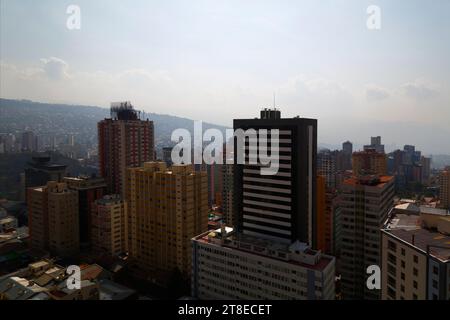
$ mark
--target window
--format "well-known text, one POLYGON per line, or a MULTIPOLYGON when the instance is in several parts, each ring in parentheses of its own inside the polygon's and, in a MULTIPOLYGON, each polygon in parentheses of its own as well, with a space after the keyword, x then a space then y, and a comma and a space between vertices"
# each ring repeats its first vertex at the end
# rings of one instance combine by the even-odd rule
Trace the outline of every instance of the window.
POLYGON ((418 284, 417 281, 413 281, 413 286, 416 290, 418 288, 418 284))
POLYGON ((403 247, 401 250, 401 255, 404 256, 405 256, 405 250, 403 247))
POLYGON ((439 271, 439 268, 437 266, 433 266, 433 274, 438 275, 439 271))
POLYGON ((413 274, 414 276, 418 276, 418 270, 415 268, 413 268, 413 274))
POLYGON ((396 265, 396 259, 395 255, 394 255, 390 253, 388 253, 388 261, 394 265, 396 265))
POLYGON ((401 263, 401 267, 404 268, 405 268, 405 261, 402 260, 401 263))
POLYGON ((404 280, 405 280, 405 273, 402 272, 401 275, 401 279, 404 280))
POLYGON ((414 263, 418 263, 418 256, 416 255, 414 255, 414 256, 413 260, 414 258, 414 263))
POLYGON ((388 287, 388 295, 390 298, 395 299, 395 291, 390 287, 388 287))
POLYGON ((433 288, 438 289, 438 282, 435 280, 433 280, 432 283, 433 288))
POLYGON ((397 246, 395 242, 394 244, 394 242, 389 240, 388 242, 388 246, 389 250, 396 251, 397 246))

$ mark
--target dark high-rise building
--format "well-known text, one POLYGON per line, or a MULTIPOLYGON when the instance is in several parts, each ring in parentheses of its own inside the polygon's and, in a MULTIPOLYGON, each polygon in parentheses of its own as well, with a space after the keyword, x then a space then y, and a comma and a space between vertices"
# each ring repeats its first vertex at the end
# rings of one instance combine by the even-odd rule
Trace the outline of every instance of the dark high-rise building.
POLYGON ((78 194, 78 203, 79 225, 79 237, 80 245, 87 248, 91 243, 91 228, 92 204, 97 200, 102 198, 106 193, 106 184, 103 178, 81 176, 79 177, 65 177, 63 180, 67 185, 70 190, 75 190, 78 194))
POLYGON ((375 152, 381 153, 385 153, 385 148, 383 144, 381 144, 381 137, 379 136, 375 137, 371 137, 371 143, 370 145, 366 145, 364 146, 364 150, 369 150, 373 149, 377 151, 375 152))
MULTIPOLYGON (((279 169, 276 175, 262 175, 260 171, 261 165, 252 165, 246 160, 244 164, 237 164, 235 168, 235 180, 234 184, 236 208, 235 226, 238 232, 256 237, 270 239, 281 242, 288 243, 298 240, 315 246, 314 232, 316 225, 316 165, 317 143, 317 120, 297 117, 293 118, 282 118, 279 110, 263 109, 259 119, 234 119, 234 129, 256 129, 268 129, 267 141, 270 141, 270 129, 279 129, 279 169)), ((235 143, 234 159, 236 164, 238 158, 238 144, 235 143)), ((247 141, 245 153, 246 158, 250 155, 247 141)), ((269 143, 268 150, 272 150, 269 143)), ((257 140, 261 142, 259 135, 257 140)))
POLYGON ((59 182, 66 175, 66 171, 67 165, 53 164, 52 165, 50 156, 46 155, 41 155, 32 157, 32 161, 27 163, 27 167, 25 169, 25 190, 31 187, 37 187, 46 185, 48 181, 55 181, 59 182))
POLYGON ((347 141, 342 144, 342 154, 341 169, 346 170, 351 170, 352 168, 352 162, 353 146, 351 142, 349 141, 347 141))
POLYGON ((107 183, 109 193, 124 195, 125 176, 127 167, 138 167, 142 165, 146 162, 154 160, 154 131, 153 122, 148 120, 141 120, 138 113, 129 102, 111 103, 111 118, 102 120, 98 124, 99 153, 100 173, 107 183))

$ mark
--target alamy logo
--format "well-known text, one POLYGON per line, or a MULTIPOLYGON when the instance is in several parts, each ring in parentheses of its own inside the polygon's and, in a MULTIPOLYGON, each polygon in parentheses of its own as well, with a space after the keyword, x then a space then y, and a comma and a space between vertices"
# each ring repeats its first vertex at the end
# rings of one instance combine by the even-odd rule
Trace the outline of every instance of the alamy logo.
POLYGON ((366 285, 369 290, 373 290, 375 289, 379 290, 381 287, 381 274, 380 267, 377 265, 370 265, 369 267, 368 265, 366 272, 370 275, 367 280, 366 285))
POLYGON ((72 290, 75 289, 81 289, 81 271, 79 266, 75 265, 69 265, 71 266, 67 267, 66 272, 69 276, 66 281, 67 288, 72 290))
POLYGON ((366 12, 369 16, 367 19, 366 25, 369 30, 380 30, 381 28, 381 10, 379 6, 374 5, 370 5, 367 9, 366 12))
POLYGON ((225 140, 221 131, 217 129, 207 129, 203 134, 202 125, 202 121, 194 121, 194 141, 192 141, 191 133, 186 129, 178 129, 174 130, 171 136, 171 140, 177 143, 172 150, 171 159, 174 164, 214 164, 223 164, 224 154, 223 145, 226 140, 226 154, 225 158, 227 164, 234 164, 234 159, 233 155, 235 140, 236 142, 236 160, 237 164, 246 164, 259 166, 261 175, 274 175, 278 173, 279 165, 279 129, 273 129, 269 130, 265 129, 246 129, 248 130, 238 129, 235 131, 227 128, 225 140), (203 149, 203 143, 209 144, 203 149))
POLYGON ((66 23, 66 27, 70 30, 77 30, 81 29, 81 10, 79 6, 77 5, 69 5, 66 10, 66 13, 70 15, 67 19, 66 23))

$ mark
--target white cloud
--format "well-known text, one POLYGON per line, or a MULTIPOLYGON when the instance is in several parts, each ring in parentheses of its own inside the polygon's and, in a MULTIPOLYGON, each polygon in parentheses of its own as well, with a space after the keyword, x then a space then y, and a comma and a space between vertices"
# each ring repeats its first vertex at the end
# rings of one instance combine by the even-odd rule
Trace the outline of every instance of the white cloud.
POLYGON ((370 102, 374 102, 381 101, 387 99, 390 95, 387 89, 374 85, 367 85, 365 91, 366 99, 370 102))
POLYGON ((421 79, 416 79, 415 81, 407 83, 401 86, 401 91, 408 97, 418 101, 423 101, 431 99, 437 97, 439 94, 439 89, 437 85, 425 80, 421 79))
POLYGON ((59 58, 53 57, 49 57, 51 58, 44 58, 40 60, 43 64, 43 70, 48 78, 52 80, 60 80, 68 77, 68 64, 63 60, 59 58))

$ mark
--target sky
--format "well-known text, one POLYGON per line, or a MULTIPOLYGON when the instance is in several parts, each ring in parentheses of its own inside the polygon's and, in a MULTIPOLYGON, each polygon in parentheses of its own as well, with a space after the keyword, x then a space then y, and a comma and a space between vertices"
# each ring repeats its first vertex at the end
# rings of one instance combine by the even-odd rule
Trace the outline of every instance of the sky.
POLYGON ((284 117, 300 116, 318 119, 319 143, 336 146, 349 139, 357 146, 370 143, 370 136, 381 136, 388 151, 410 143, 426 153, 450 153, 450 1, 446 0, 298 0, 292 1, 236 0, 121 0, 59 0, 0 0, 0 97, 48 102, 107 106, 114 101, 130 101, 140 110, 173 115, 230 126, 235 118, 255 118, 262 107, 273 107, 274 101, 284 117), (80 29, 69 29, 66 22, 74 16, 66 10, 72 4, 80 8, 80 29), (380 29, 367 28, 367 21, 374 17, 366 9, 375 4, 380 10, 380 29))

